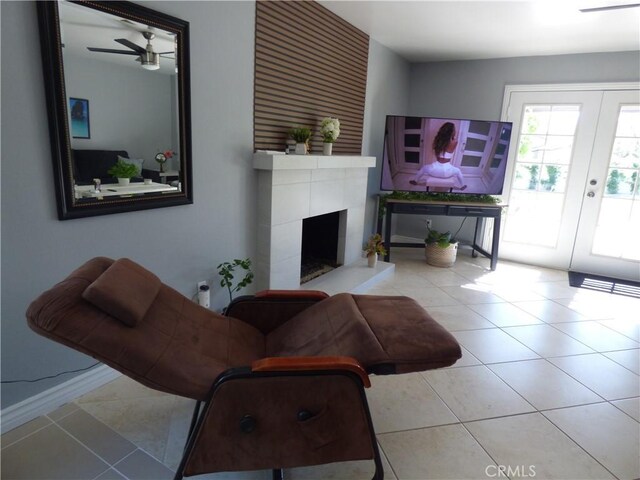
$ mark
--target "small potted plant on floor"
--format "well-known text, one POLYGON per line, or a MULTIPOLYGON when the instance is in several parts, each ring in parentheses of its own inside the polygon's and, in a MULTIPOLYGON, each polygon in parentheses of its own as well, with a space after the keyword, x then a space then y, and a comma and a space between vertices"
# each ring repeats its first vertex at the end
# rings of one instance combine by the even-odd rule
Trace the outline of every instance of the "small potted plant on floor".
POLYGON ((377 233, 372 235, 364 246, 364 251, 366 254, 368 261, 368 266, 374 269, 377 263, 378 255, 386 255, 386 250, 382 238, 380 234, 377 233))
POLYGON ((308 153, 308 142, 312 135, 312 132, 310 128, 302 127, 295 127, 297 128, 292 128, 289 132, 290 137, 296 142, 295 153, 303 155, 308 153))
POLYGON ((439 267, 451 267, 455 262, 457 256, 458 242, 453 239, 451 234, 449 231, 442 233, 435 230, 428 230, 428 234, 425 240, 425 253, 427 264, 439 267))
POLYGON ((124 186, 129 185, 131 178, 139 175, 140 173, 135 165, 124 161, 120 159, 106 172, 110 175, 118 179, 118 184, 124 186))

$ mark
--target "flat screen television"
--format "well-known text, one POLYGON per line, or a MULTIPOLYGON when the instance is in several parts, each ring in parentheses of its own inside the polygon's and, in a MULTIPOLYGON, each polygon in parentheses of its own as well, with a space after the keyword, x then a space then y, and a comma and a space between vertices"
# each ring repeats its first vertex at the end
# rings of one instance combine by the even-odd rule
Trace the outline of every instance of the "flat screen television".
POLYGON ((512 128, 512 123, 508 122, 407 116, 387 116, 386 122, 381 182, 381 190, 419 192, 448 192, 452 193, 498 195, 502 194, 512 128))

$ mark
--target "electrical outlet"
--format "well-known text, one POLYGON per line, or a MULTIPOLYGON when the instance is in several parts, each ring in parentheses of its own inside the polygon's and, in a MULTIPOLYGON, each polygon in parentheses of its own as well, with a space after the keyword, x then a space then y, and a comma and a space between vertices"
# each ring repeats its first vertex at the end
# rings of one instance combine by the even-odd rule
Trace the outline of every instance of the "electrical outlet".
POLYGON ((432 220, 430 219, 426 219, 426 225, 427 229, 431 229, 432 225, 432 220))

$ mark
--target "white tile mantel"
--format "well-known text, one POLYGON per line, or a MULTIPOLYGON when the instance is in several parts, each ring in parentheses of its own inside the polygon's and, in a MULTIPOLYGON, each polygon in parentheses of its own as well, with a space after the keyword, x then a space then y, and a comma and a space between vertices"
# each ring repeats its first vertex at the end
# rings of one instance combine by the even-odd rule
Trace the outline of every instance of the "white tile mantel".
POLYGON ((301 244, 303 219, 336 211, 340 212, 340 224, 338 260, 346 266, 361 258, 363 237, 368 168, 375 167, 376 157, 351 156, 289 155, 258 152, 254 154, 253 167, 259 171, 258 204, 258 250, 255 265, 257 289, 296 289, 300 287, 301 244))

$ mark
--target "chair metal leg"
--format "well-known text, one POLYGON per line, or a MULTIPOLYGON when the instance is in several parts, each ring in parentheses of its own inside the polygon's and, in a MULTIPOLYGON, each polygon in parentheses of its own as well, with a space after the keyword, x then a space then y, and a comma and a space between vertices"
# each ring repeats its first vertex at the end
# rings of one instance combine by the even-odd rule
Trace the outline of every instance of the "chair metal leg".
POLYGON ((190 439, 196 427, 198 419, 200 414, 200 410, 202 402, 200 401, 196 401, 187 437, 187 442, 185 442, 185 448, 184 446, 183 456, 174 476, 174 480, 183 480, 183 475, 184 465, 186 461, 187 454, 187 450, 190 444, 190 439))
POLYGON ((384 472, 378 446, 377 447, 377 441, 374 446, 374 450, 375 456, 374 455, 375 469, 374 475, 371 480, 384 480, 384 472))
MULTIPOLYGON (((190 437, 196 425, 199 414, 200 413, 201 401, 197 401, 195 405, 190 425, 187 437, 188 438, 190 437)), ((186 444, 185 447, 186 449, 186 444)))

